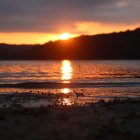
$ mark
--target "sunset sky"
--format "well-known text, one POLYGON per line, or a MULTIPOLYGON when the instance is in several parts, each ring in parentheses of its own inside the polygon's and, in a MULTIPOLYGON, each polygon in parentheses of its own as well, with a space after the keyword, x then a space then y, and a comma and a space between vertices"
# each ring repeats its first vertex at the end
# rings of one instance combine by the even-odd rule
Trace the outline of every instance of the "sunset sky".
POLYGON ((90 34, 107 33, 117 31, 123 31, 129 29, 134 29, 140 26, 140 0, 0 0, 0 43, 11 43, 22 44, 20 43, 29 44, 42 43, 46 42, 50 40, 55 40, 60 39, 61 34, 65 33, 69 33, 72 37, 83 34, 90 34))

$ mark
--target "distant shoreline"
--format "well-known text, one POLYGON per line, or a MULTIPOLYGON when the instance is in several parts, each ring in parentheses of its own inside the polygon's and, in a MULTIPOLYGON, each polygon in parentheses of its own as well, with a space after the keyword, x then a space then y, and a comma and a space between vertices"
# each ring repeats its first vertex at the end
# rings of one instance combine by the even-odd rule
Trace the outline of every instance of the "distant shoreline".
POLYGON ((94 58, 96 59, 79 59, 81 58, 77 59, 69 59, 65 58, 67 59, 63 58, 65 59, 0 59, 0 61, 60 61, 64 60, 77 61, 139 61, 140 59, 140 58, 136 58, 132 59, 134 58, 127 59, 123 58, 125 59, 121 58, 118 58, 114 59, 116 58, 108 59, 103 59, 105 58, 101 59, 103 58, 99 59, 94 58))
POLYGON ((140 43, 139 39, 140 33, 140 28, 134 29, 136 30, 114 33, 105 34, 93 35, 83 35, 78 37, 72 38, 66 41, 63 40, 51 41, 44 44, 28 45, 20 45, 8 44, 0 43, 0 60, 62 60, 66 59, 73 60, 111 60, 109 59, 116 60, 120 60, 124 59, 128 60, 132 59, 137 60, 135 59, 140 59, 139 50, 140 43))

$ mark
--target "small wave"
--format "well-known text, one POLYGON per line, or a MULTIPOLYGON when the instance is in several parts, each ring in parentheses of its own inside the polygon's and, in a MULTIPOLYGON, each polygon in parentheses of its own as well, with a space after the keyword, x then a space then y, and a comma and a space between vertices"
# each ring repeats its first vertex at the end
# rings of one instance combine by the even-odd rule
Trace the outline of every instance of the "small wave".
POLYGON ((66 83, 50 82, 23 82, 25 83, 9 84, 0 84, 0 88, 5 88, 3 87, 12 88, 90 88, 105 87, 136 87, 140 86, 140 82, 115 82, 111 83, 113 82, 108 83, 110 82, 98 83, 66 83))

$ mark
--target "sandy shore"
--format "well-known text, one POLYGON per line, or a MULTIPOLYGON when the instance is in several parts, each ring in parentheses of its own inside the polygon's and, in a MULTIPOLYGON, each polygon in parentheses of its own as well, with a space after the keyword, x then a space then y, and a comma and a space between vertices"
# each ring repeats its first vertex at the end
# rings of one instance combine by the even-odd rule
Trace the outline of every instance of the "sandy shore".
POLYGON ((14 109, 0 109, 0 138, 3 140, 7 140, 11 139, 18 140, 77 140, 104 140, 102 139, 109 140, 126 140, 124 139, 131 140, 136 140, 140 139, 140 102, 138 101, 123 102, 113 103, 105 103, 100 101, 100 102, 95 104, 91 104, 88 106, 53 106, 43 107, 31 109, 27 108, 18 109, 12 108, 14 109))

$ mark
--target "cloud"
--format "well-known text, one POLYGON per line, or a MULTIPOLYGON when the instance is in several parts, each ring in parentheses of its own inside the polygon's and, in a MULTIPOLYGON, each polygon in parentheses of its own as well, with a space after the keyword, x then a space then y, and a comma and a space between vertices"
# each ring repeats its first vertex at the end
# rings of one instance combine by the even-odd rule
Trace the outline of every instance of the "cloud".
POLYGON ((2 0, 4 1, 0 1, 0 32, 36 32, 53 33, 60 32, 68 30, 72 32, 77 32, 77 23, 82 22, 94 22, 99 23, 124 24, 132 24, 140 22, 140 15, 139 17, 140 9, 140 1, 138 0, 2 0))

